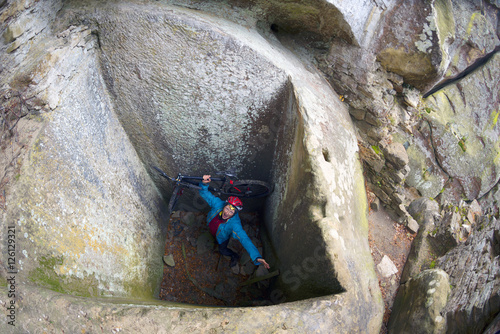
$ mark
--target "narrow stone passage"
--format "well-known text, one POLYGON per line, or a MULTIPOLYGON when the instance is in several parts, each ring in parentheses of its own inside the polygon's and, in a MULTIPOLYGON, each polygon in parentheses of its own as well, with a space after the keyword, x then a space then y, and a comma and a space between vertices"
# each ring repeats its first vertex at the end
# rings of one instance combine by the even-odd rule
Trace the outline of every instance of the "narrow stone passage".
MULTIPOLYGON (((269 273, 264 267, 254 265, 240 243, 232 238, 228 246, 240 255, 240 262, 233 269, 229 265, 229 258, 221 255, 218 251, 218 246, 205 224, 206 214, 180 211, 175 211, 170 218, 165 245, 164 268, 159 298, 163 300, 199 305, 228 306, 258 306, 266 304, 269 280, 264 280, 253 284, 243 285, 247 280, 269 273)), ((262 253, 262 243, 260 239, 260 220, 258 214, 253 212, 240 213, 243 228, 256 246, 262 253)))
POLYGON ((392 311, 392 307, 399 287, 402 272, 408 256, 415 235, 408 230, 403 225, 399 224, 391 218, 383 207, 379 206, 376 210, 370 210, 368 219, 369 221, 369 242, 371 251, 376 267, 376 271, 385 307, 383 323, 380 334, 387 334, 387 324, 392 311))

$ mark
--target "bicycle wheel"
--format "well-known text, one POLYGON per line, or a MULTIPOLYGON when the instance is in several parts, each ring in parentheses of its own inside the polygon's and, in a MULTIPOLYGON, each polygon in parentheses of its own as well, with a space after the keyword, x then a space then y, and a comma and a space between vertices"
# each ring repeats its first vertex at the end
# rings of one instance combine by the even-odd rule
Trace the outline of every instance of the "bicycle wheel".
POLYGON ((173 192, 168 205, 168 215, 170 216, 172 213, 178 200, 180 195, 181 195, 182 190, 180 185, 176 185, 174 188, 173 192))
POLYGON ((227 185, 224 189, 224 193, 228 195, 233 195, 238 197, 253 198, 262 197, 266 196, 270 194, 272 189, 268 183, 262 181, 252 180, 238 180, 240 181, 235 181, 231 184, 227 185))

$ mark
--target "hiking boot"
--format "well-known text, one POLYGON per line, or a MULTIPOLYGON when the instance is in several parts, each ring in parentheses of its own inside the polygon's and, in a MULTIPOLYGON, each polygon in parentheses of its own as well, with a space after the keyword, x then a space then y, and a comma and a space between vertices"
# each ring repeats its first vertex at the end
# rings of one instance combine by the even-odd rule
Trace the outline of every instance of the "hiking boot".
POLYGON ((231 255, 230 266, 231 267, 233 267, 237 265, 239 258, 239 256, 237 255, 233 255, 232 257, 231 255))

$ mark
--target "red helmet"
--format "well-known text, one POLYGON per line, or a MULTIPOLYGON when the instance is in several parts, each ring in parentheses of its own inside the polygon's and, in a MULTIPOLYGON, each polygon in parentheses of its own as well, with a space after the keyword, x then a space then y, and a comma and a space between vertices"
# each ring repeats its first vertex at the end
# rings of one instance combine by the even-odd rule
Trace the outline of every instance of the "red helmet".
POLYGON ((227 199, 227 203, 232 205, 233 206, 239 211, 241 211, 243 206, 243 204, 241 200, 237 197, 236 196, 232 196, 227 199))

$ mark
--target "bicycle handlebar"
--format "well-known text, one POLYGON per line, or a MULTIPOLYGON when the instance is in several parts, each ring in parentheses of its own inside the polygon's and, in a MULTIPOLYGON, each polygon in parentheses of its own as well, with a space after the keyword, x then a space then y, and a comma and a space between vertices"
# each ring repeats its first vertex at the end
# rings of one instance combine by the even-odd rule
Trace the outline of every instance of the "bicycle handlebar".
MULTIPOLYGON (((203 180, 203 177, 195 176, 191 176, 183 175, 179 173, 177 177, 178 178, 174 178, 169 176, 159 168, 155 166, 151 166, 160 173, 160 175, 173 182, 178 184, 182 184, 184 186, 195 189, 201 189, 201 187, 196 183, 189 180, 203 180)), ((213 181, 218 181, 225 182, 226 178, 217 178, 211 177, 212 182, 213 181)), ((211 187, 210 188, 210 189, 216 192, 220 190, 215 188, 211 187)), ((224 174, 228 176, 230 175, 228 174, 224 174)))
POLYGON ((175 179, 170 177, 164 172, 162 170, 155 166, 152 167, 159 172, 161 176, 162 176, 172 181, 175 181, 175 179))
MULTIPOLYGON (((255 198, 269 195, 272 191, 272 186, 265 182, 256 180, 239 180, 235 181, 227 178, 233 175, 227 172, 223 172, 224 178, 211 178, 211 181, 222 182, 219 189, 209 186, 209 190, 220 194, 240 196, 249 198, 253 197, 255 198)), ((199 181, 203 181, 203 177, 197 176, 190 176, 179 174, 176 178, 170 177, 164 172, 156 166, 151 166, 156 170, 164 177, 175 184, 176 189, 179 187, 186 187, 199 190, 203 188, 199 185, 199 181)))

